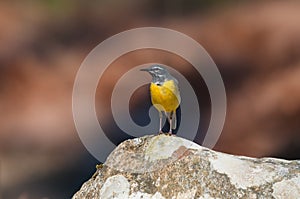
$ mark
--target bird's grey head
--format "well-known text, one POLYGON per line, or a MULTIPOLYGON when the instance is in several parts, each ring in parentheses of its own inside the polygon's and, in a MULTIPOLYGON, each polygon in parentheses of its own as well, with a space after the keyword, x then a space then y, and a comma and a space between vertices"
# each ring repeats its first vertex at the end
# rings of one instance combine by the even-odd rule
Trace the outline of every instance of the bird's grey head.
POLYGON ((141 71, 145 71, 149 72, 152 77, 152 82, 157 84, 161 84, 170 77, 170 75, 168 71, 163 66, 159 65, 154 65, 150 66, 151 67, 145 69, 141 69, 141 71))

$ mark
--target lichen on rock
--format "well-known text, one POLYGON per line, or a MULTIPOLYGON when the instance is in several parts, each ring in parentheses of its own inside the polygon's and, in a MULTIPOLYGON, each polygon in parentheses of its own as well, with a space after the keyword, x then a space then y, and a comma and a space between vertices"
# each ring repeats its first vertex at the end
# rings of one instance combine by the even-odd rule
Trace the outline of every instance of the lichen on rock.
POLYGON ((300 160, 289 161, 271 158, 264 158, 260 159, 229 155, 211 150, 200 146, 190 141, 179 137, 162 135, 155 136, 146 136, 125 141, 118 146, 109 156, 102 167, 98 167, 94 177, 87 181, 73 197, 73 199, 90 198, 117 198, 124 199, 128 198, 132 199, 143 198, 155 199, 210 198, 300 198, 300 160))

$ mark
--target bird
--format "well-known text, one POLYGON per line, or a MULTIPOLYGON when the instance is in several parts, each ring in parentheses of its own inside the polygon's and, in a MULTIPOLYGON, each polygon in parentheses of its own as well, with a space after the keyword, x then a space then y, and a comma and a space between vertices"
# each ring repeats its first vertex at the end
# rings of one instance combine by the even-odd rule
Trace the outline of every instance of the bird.
POLYGON ((163 134, 162 127, 162 120, 164 115, 167 117, 170 125, 170 128, 168 134, 172 136, 172 130, 176 129, 176 110, 179 106, 181 101, 180 91, 178 85, 178 80, 170 74, 166 68, 161 65, 156 64, 152 65, 148 68, 141 69, 141 71, 146 71, 152 76, 152 80, 150 84, 150 91, 151 101, 154 107, 158 110, 159 114, 159 134, 163 134))

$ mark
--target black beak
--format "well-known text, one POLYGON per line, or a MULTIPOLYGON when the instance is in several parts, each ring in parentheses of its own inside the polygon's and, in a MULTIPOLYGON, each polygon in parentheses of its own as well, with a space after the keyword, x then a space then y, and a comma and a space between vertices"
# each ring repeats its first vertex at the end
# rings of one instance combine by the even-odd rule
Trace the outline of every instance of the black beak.
POLYGON ((143 68, 145 69, 140 69, 140 71, 144 71, 149 72, 151 70, 147 68, 143 68))

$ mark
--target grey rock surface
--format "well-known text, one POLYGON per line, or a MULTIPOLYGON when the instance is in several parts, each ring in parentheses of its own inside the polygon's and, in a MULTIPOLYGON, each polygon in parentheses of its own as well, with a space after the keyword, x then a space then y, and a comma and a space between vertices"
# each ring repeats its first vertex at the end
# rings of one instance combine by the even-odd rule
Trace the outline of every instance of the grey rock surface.
POLYGON ((125 141, 118 146, 109 156, 104 164, 97 166, 97 170, 91 179, 84 183, 80 190, 73 197, 73 199, 110 198, 127 199, 176 199, 195 198, 199 199, 210 198, 273 198, 277 199, 282 198, 300 198, 300 160, 289 161, 271 158, 262 158, 260 159, 237 156, 216 152, 198 145, 188 140, 176 136, 158 135, 156 136, 147 136, 125 141))

